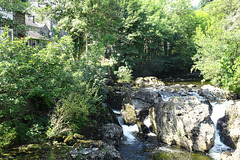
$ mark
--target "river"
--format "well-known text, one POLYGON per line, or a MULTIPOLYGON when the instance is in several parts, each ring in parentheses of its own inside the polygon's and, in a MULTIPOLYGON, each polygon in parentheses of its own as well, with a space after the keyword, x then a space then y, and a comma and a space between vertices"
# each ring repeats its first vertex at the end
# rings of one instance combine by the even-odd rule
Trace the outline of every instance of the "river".
MULTIPOLYGON (((232 151, 232 149, 224 144, 220 141, 220 137, 216 128, 217 120, 225 115, 225 106, 227 103, 231 103, 231 101, 216 101, 214 102, 210 102, 212 106, 212 111, 211 118, 214 123, 215 127, 215 143, 212 149, 208 153, 196 152, 190 152, 178 146, 171 146, 161 143, 159 143, 155 134, 151 133, 148 135, 148 139, 142 138, 144 137, 139 136, 138 132, 138 128, 136 124, 128 126, 123 123, 123 119, 120 114, 120 111, 114 110, 123 129, 124 134, 123 143, 119 149, 122 156, 124 160, 220 160, 220 154, 225 151, 232 151)), ((160 93, 164 101, 167 101, 173 94, 159 90, 155 88, 153 89, 160 93)), ((149 127, 150 123, 149 117, 147 117, 143 123, 149 127)), ((192 94, 201 98, 195 91, 192 94)), ((182 84, 189 84, 191 83, 184 82, 182 84)))

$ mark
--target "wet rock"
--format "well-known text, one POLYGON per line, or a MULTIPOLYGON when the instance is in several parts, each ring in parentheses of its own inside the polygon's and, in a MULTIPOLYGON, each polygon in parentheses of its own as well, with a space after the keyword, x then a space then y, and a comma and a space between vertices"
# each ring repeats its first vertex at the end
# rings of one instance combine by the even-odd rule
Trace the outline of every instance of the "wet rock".
POLYGON ((118 146, 120 143, 121 139, 123 135, 123 131, 121 126, 114 124, 110 124, 112 123, 108 124, 107 124, 103 126, 100 130, 102 130, 99 132, 103 133, 101 135, 101 139, 105 142, 111 145, 118 146))
POLYGON ((226 115, 218 121, 218 122, 217 126, 220 132, 221 140, 223 143, 231 147, 237 149, 230 155, 229 155, 225 153, 221 155, 224 158, 222 159, 232 160, 239 159, 240 155, 240 101, 232 101, 232 103, 227 105, 226 108, 226 115))
POLYGON ((210 109, 209 105, 200 102, 197 97, 191 96, 187 96, 183 97, 174 97, 170 98, 168 102, 160 102, 150 109, 150 114, 151 122, 156 133, 161 141, 171 145, 177 144, 191 151, 207 151, 211 149, 214 144, 215 132, 214 125, 210 117, 210 109))
POLYGON ((229 134, 230 133, 228 127, 229 116, 225 116, 221 118, 217 121, 217 128, 219 132, 221 142, 228 146, 232 148, 236 148, 236 146, 233 141, 229 134))
POLYGON ((68 152, 66 153, 65 151, 62 153, 61 154, 65 153, 65 155, 68 155, 69 157, 64 159, 70 159, 68 160, 77 159, 84 159, 109 160, 115 159, 118 160, 122 160, 120 153, 119 153, 113 145, 108 144, 101 141, 89 141, 89 142, 88 146, 80 144, 72 147, 68 147, 68 152), (70 148, 70 152, 69 150, 70 148))
POLYGON ((143 123, 142 122, 138 122, 137 124, 139 132, 139 135, 146 140, 147 140, 148 136, 148 133, 150 133, 150 129, 143 123))
POLYGON ((224 160, 238 160, 240 157, 240 148, 239 150, 240 146, 240 142, 238 142, 237 147, 237 148, 233 153, 227 152, 223 152, 221 155, 221 159, 224 160))
POLYGON ((91 148, 85 148, 81 149, 78 151, 78 155, 82 155, 80 156, 84 159, 103 160, 122 160, 122 158, 120 154, 113 145, 110 145, 106 143, 102 143, 102 145, 97 147, 91 148))
POLYGON ((143 87, 152 87, 163 86, 165 85, 164 82, 160 81, 158 78, 151 76, 147 77, 141 77, 137 78, 137 80, 135 82, 136 86, 143 87))
POLYGON ((209 85, 204 85, 204 87, 203 85, 199 91, 198 90, 199 95, 204 97, 211 101, 213 100, 228 99, 230 98, 230 93, 222 89, 209 85))
POLYGON ((148 111, 150 107, 159 102, 162 101, 161 95, 158 93, 153 91, 142 89, 138 89, 140 90, 132 90, 127 93, 126 98, 124 102, 123 108, 121 111, 121 113, 123 117, 126 124, 134 124, 138 122, 136 121, 140 121, 143 122, 143 121, 148 114, 148 111))

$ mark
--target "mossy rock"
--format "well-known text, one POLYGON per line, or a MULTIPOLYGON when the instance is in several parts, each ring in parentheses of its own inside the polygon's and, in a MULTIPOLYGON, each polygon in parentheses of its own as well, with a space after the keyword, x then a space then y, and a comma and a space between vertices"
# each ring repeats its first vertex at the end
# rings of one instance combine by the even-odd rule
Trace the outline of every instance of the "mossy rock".
POLYGON ((74 133, 73 137, 76 139, 85 139, 85 137, 84 136, 77 133, 74 133))
POLYGON ((68 144, 69 145, 74 145, 72 144, 76 143, 75 139, 73 135, 69 135, 64 139, 64 143, 68 144))

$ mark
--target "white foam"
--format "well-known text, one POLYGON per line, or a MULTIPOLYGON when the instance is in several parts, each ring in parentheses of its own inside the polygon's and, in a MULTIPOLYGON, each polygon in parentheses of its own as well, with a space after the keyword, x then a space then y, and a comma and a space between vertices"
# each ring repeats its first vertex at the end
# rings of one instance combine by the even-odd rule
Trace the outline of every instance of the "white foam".
POLYGON ((231 148, 221 142, 219 132, 218 134, 217 125, 217 121, 221 118, 225 116, 226 105, 232 104, 234 102, 230 101, 226 101, 224 102, 212 103, 213 108, 211 118, 215 126, 215 142, 213 148, 209 151, 209 155, 216 160, 220 160, 220 154, 225 151, 230 151, 231 149, 231 148))
POLYGON ((119 110, 112 109, 112 111, 116 114, 120 115, 121 113, 121 111, 119 110))
POLYGON ((137 124, 133 125, 129 125, 131 126, 126 125, 122 125, 123 131, 124 136, 127 138, 127 142, 125 143, 130 144, 136 141, 136 139, 134 135, 133 134, 137 132, 138 132, 138 128, 137 124))

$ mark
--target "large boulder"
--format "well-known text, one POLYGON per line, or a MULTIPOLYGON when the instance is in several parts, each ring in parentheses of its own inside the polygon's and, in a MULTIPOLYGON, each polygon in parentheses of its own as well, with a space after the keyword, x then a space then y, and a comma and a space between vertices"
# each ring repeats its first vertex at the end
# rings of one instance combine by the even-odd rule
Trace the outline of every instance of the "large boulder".
POLYGON ((105 142, 111 145, 117 146, 121 143, 121 139, 123 135, 123 131, 122 127, 116 124, 110 123, 105 125, 100 129, 102 134, 101 135, 101 139, 105 142))
POLYGON ((144 89, 141 89, 137 90, 130 90, 127 94, 125 100, 123 104, 123 109, 122 107, 121 113, 123 117, 126 124, 134 124, 138 122, 143 122, 143 121, 147 115, 148 117, 148 112, 149 108, 153 106, 153 105, 162 101, 161 95, 159 93, 149 90, 144 89))
POLYGON ((217 126, 220 132, 221 140, 223 143, 235 149, 236 150, 232 153, 223 153, 221 156, 222 159, 231 160, 239 159, 240 155, 240 106, 240 102, 239 100, 237 101, 233 101, 227 105, 226 106, 226 112, 224 117, 219 120, 217 126))
POLYGON ((68 159, 83 159, 100 160, 122 160, 122 158, 120 154, 113 145, 108 144, 101 141, 92 141, 90 142, 89 142, 88 146, 83 145, 72 147, 69 153, 69 155, 72 157, 68 159))
POLYGON ((225 144, 233 148, 236 148, 237 144, 240 140, 240 105, 240 101, 231 101, 234 103, 230 103, 226 104, 226 112, 224 117, 218 120, 217 127, 219 129, 220 133, 219 133, 221 137, 221 141, 225 144))
POLYGON ((168 102, 161 102, 155 105, 154 107, 150 108, 150 114, 151 122, 156 133, 161 141, 171 145, 177 144, 191 151, 207 151, 211 149, 214 144, 215 134, 215 128, 213 123, 210 117, 210 106, 201 102, 197 97, 193 96, 187 96, 183 97, 174 97, 170 98, 168 102))
POLYGON ((160 81, 158 78, 151 76, 147 77, 141 77, 137 78, 135 82, 136 86, 143 87, 152 87, 163 86, 165 85, 164 82, 160 81))
POLYGON ((204 87, 203 85, 199 91, 198 90, 199 95, 204 97, 207 98, 207 99, 212 101, 213 100, 227 99, 231 99, 230 98, 235 95, 232 95, 227 91, 224 90, 217 87, 216 87, 209 85, 204 85, 204 87))

